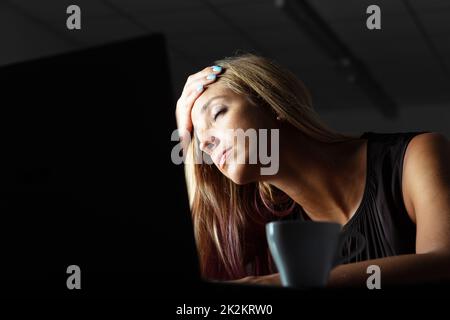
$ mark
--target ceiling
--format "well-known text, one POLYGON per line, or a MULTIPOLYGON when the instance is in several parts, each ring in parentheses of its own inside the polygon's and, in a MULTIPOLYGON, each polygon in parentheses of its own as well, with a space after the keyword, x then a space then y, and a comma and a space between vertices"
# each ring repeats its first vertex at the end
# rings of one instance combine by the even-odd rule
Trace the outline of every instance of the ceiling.
MULTIPOLYGON (((380 108, 360 86, 349 81, 347 76, 336 67, 337 62, 281 7, 282 0, 96 0, 38 0, 0 0, 0 65, 12 63, 76 49, 161 31, 167 37, 173 85, 175 94, 180 93, 187 76, 223 57, 242 51, 249 51, 270 57, 294 71, 308 86, 312 92, 316 108, 325 109, 380 108), (66 28, 66 8, 71 4, 79 4, 82 14, 82 29, 70 31, 66 28)), ((347 0, 343 1, 323 0, 302 1, 316 12, 326 26, 332 31, 334 38, 344 45, 355 58, 362 62, 374 81, 396 105, 391 108, 431 104, 450 104, 450 0, 347 0), (381 30, 367 30, 366 25, 366 7, 376 3, 381 9, 381 30)))

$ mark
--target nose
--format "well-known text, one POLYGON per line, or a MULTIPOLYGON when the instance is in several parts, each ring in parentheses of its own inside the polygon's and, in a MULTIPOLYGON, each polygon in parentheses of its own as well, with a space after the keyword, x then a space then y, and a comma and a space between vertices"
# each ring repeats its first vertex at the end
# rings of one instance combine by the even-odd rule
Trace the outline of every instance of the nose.
POLYGON ((210 155, 213 151, 219 144, 220 143, 220 139, 217 137, 213 135, 209 135, 204 141, 200 142, 200 149, 210 155))

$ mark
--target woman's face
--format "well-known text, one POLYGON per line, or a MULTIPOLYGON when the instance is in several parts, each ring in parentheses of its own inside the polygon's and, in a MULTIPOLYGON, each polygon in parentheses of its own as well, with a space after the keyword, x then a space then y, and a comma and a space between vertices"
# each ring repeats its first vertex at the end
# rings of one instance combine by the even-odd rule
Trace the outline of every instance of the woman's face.
POLYGON ((212 161, 223 174, 237 184, 244 184, 257 181, 260 176, 260 166, 259 159, 254 160, 258 150, 259 136, 259 129, 268 129, 275 128, 276 122, 273 116, 265 109, 250 102, 246 96, 237 94, 227 88, 219 81, 208 86, 195 102, 191 114, 194 129, 194 133, 198 140, 200 149, 211 157, 212 161))

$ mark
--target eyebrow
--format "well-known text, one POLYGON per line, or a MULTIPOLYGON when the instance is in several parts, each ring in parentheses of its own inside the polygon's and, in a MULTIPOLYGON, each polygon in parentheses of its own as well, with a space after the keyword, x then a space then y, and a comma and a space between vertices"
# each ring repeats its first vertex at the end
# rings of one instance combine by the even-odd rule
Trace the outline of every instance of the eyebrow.
POLYGON ((226 95, 221 95, 213 97, 206 102, 201 108, 201 113, 205 113, 206 110, 214 100, 224 98, 226 98, 226 95))

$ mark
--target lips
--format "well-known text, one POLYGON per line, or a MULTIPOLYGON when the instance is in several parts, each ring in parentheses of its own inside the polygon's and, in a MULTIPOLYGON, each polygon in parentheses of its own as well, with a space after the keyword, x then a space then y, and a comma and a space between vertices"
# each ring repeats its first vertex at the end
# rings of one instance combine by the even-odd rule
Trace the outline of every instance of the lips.
POLYGON ((221 152, 218 157, 217 156, 216 162, 221 169, 224 167, 226 160, 228 157, 230 153, 229 150, 231 150, 232 147, 229 147, 221 152))

